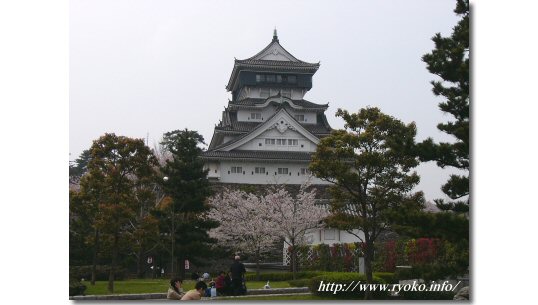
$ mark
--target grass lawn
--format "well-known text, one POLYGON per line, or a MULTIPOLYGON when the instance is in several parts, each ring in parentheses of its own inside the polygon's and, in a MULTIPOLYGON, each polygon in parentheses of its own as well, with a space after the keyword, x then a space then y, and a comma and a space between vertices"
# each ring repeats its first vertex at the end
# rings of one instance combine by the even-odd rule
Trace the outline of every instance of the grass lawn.
MULTIPOLYGON (((169 285, 169 280, 165 279, 131 279, 133 280, 119 281, 114 281, 114 294, 127 294, 150 293, 166 293, 169 285)), ((87 287, 84 295, 105 295, 109 294, 107 290, 108 281, 97 281, 93 287, 88 280, 82 283, 87 287)), ((247 289, 261 289, 267 283, 264 281, 246 281, 247 289)), ((285 288, 290 287, 289 283, 286 281, 275 282, 271 281, 269 285, 273 288, 285 288)), ((183 281, 183 286, 184 292, 194 288, 195 281, 189 280, 183 281)))

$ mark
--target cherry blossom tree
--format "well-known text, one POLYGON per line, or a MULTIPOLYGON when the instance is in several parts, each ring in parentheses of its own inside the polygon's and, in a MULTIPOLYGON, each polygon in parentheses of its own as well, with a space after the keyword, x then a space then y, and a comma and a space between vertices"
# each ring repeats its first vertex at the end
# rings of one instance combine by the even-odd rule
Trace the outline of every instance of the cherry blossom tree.
POLYGON ((227 190, 222 193, 210 198, 209 203, 213 207, 209 214, 210 218, 219 222, 220 226, 210 231, 210 236, 217 239, 220 243, 233 249, 239 251, 249 253, 254 255, 256 263, 256 270, 257 280, 259 280, 259 264, 263 254, 273 247, 279 236, 275 234, 275 220, 272 216, 271 211, 263 197, 261 197, 241 191, 233 190, 227 190))
POLYGON ((297 247, 305 243, 305 233, 312 229, 321 227, 323 219, 329 215, 326 207, 316 204, 316 189, 309 190, 310 184, 306 183, 300 186, 299 192, 295 195, 290 194, 283 186, 276 186, 271 188, 265 196, 258 196, 241 191, 233 190, 227 190, 211 198, 210 203, 213 207, 209 214, 210 218, 219 222, 220 226, 210 232, 211 237, 218 239, 220 243, 224 244, 245 252, 254 254, 257 266, 257 277, 259 277, 259 264, 262 254, 271 248, 277 240, 283 238, 291 250, 293 279, 297 270, 297 247))
POLYGON ((309 181, 300 186, 299 192, 295 196, 291 194, 282 186, 276 188, 275 191, 270 193, 263 198, 264 203, 270 208, 274 224, 273 230, 279 236, 284 238, 285 242, 290 248, 291 260, 293 279, 295 279, 297 268, 297 247, 301 245, 305 244, 305 233, 312 229, 321 227, 324 218, 328 216, 327 208, 316 203, 316 189, 307 190, 310 188, 309 181))

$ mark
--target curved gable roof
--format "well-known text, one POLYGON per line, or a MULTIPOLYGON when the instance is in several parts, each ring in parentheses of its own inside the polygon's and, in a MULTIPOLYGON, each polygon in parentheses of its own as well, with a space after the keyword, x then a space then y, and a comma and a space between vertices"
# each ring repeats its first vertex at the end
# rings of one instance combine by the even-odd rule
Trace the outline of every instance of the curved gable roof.
POLYGON ((296 131, 300 133, 308 139, 316 144, 320 143, 319 142, 319 138, 301 125, 298 121, 285 110, 285 108, 282 108, 274 114, 265 122, 260 124, 248 133, 229 142, 225 143, 218 147, 213 148, 216 151, 228 151, 238 147, 244 144, 262 133, 268 129, 272 128, 277 122, 280 117, 279 115, 283 115, 293 126, 292 126, 296 131))

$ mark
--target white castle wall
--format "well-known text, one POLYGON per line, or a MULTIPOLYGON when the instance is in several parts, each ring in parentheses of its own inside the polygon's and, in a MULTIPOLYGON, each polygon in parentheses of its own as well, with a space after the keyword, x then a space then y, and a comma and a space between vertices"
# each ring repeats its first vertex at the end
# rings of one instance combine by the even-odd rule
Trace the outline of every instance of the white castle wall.
POLYGON ((293 151, 314 152, 316 149, 316 144, 305 138, 299 133, 295 131, 289 129, 282 133, 275 129, 271 129, 264 132, 254 139, 243 145, 239 146, 236 150, 252 150, 275 151, 293 151), (268 145, 264 143, 266 138, 273 139, 298 139, 298 146, 282 145, 268 145))
MULTIPOLYGON (((265 162, 261 161, 253 162, 227 161, 220 161, 220 169, 216 170, 220 174, 219 181, 223 183, 261 184, 302 184, 308 179, 309 175, 301 175, 301 168, 308 168, 308 162, 301 163, 279 162, 265 162), (266 174, 255 174, 255 167, 265 167, 266 174), (235 167, 239 166, 242 167, 242 173, 232 173, 231 166, 235 167), (288 168, 288 175, 278 174, 278 168, 288 168)), ((311 182, 314 184, 330 184, 317 178, 312 177, 311 182)), ((209 165, 210 171, 214 173, 215 168, 210 166, 209 165)))
MULTIPOLYGON (((323 229, 314 229, 309 231, 305 234, 305 238, 308 244, 314 245, 323 243, 331 245, 337 243, 345 243, 360 242, 360 239, 353 235, 345 231, 329 228, 323 229)), ((361 231, 357 230, 353 230, 354 233, 357 234, 364 240, 364 235, 361 231)))

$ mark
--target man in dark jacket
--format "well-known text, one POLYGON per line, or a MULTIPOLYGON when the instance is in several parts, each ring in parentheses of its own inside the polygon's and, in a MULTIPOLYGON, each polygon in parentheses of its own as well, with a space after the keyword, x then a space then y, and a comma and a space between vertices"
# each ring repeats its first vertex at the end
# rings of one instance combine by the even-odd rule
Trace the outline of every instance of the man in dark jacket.
POLYGON ((231 275, 232 277, 232 281, 233 295, 238 295, 243 294, 247 291, 243 288, 244 284, 244 275, 246 271, 244 264, 240 262, 240 257, 235 255, 235 259, 230 268, 231 275))

